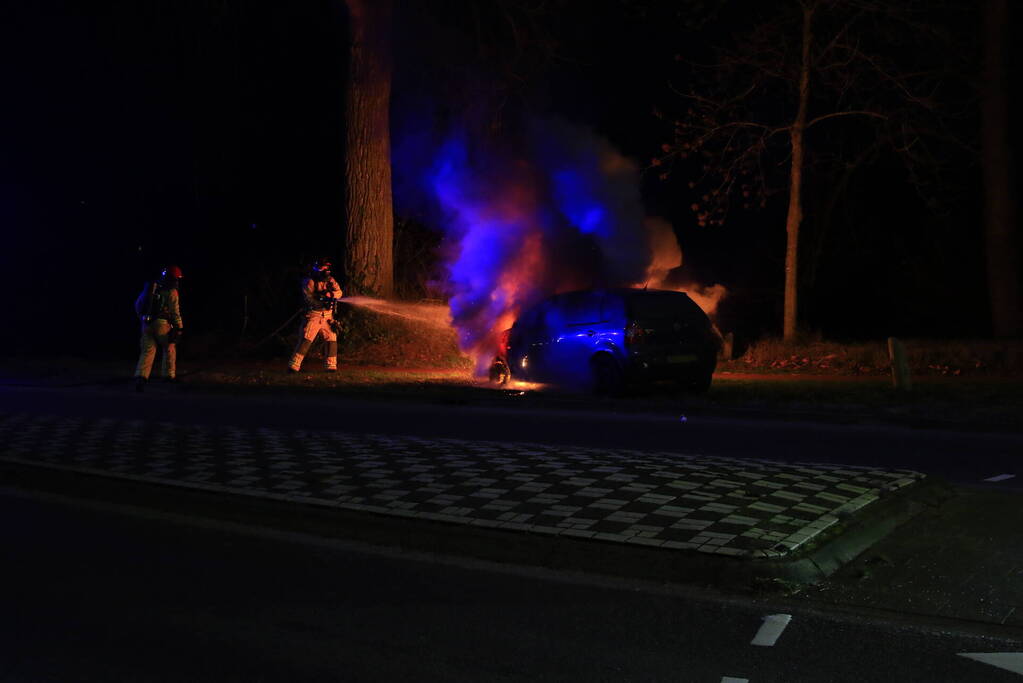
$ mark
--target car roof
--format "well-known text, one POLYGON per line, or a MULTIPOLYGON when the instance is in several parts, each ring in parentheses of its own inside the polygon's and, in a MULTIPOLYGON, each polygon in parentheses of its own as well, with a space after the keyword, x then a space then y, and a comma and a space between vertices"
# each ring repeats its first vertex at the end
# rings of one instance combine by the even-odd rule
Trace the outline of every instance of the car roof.
POLYGON ((547 298, 549 299, 557 297, 594 292, 602 292, 616 294, 625 297, 639 297, 651 295, 663 296, 664 295, 679 295, 689 298, 686 292, 675 290, 639 288, 618 287, 614 288, 592 288, 568 291, 559 293, 547 298))

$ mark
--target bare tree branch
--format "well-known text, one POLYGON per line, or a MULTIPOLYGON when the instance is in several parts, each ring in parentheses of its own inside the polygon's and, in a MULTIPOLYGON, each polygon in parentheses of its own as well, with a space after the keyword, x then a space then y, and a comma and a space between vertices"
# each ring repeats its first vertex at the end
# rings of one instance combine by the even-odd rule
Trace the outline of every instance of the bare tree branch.
POLYGON ((877 118, 884 120, 889 120, 889 116, 877 112, 865 110, 850 110, 834 112, 819 116, 813 119, 806 124, 806 129, 821 121, 842 116, 855 115, 860 115, 877 118))
MULTIPOLYGON (((949 122, 962 114, 950 106, 949 61, 960 58, 941 27, 935 26, 930 4, 915 0, 801 0, 773 5, 769 17, 754 19, 703 65, 681 58, 676 61, 687 67, 685 91, 670 87, 684 104, 674 123, 672 142, 665 144, 657 165, 671 161, 671 173, 689 173, 694 196, 691 207, 699 225, 721 225, 734 206, 763 207, 771 196, 783 191, 789 194, 789 226, 802 221, 802 193, 791 190, 799 183, 830 177, 844 178, 841 187, 849 187, 848 178, 885 153, 857 154, 864 148, 897 154, 906 164, 908 179, 921 194, 940 195, 941 174, 951 163, 939 153, 954 135, 949 122), (849 122, 829 129, 829 136, 803 134, 824 121, 849 122), (851 125, 857 119, 879 122, 876 126, 851 125)), ((790 250, 798 232, 797 228, 788 230, 790 250)), ((943 6, 966 0, 941 0, 943 6)), ((786 317, 791 314, 786 296, 786 317)))

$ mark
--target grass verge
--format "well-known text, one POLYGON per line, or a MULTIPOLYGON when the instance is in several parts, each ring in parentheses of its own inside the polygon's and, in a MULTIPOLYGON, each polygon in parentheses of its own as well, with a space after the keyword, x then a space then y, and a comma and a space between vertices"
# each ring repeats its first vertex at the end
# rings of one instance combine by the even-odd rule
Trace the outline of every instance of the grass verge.
MULTIPOLYGON (((739 358, 722 361, 718 369, 736 372, 826 374, 860 376, 886 376, 891 372, 887 340, 843 343, 817 340, 812 341, 788 342, 773 337, 754 342, 739 358)), ((914 377, 1013 377, 1023 380, 1023 340, 945 340, 901 339, 907 351, 907 360, 914 377)))
MULTIPOLYGON (((515 406, 718 414, 738 414, 850 421, 879 421, 921 425, 1020 431, 1023 423, 1023 342, 945 342, 905 341, 914 374, 912 391, 896 391, 891 383, 885 342, 846 344, 819 341, 791 344, 769 339, 754 345, 739 359, 721 361, 709 394, 688 395, 672 384, 637 387, 620 397, 601 398, 545 387, 525 386, 497 389, 471 376, 471 362, 459 352, 453 330, 352 307, 344 316, 346 331, 342 336, 340 373, 325 373, 322 362, 322 345, 314 348, 300 374, 290 374, 285 369, 294 338, 280 337, 267 346, 239 350, 233 345, 213 345, 228 352, 200 354, 203 344, 185 342, 179 351, 182 390, 285 393, 298 392, 463 404, 479 402, 515 406)), ((45 386, 107 385, 130 384, 134 359, 30 358, 0 358, 0 383, 45 386)))

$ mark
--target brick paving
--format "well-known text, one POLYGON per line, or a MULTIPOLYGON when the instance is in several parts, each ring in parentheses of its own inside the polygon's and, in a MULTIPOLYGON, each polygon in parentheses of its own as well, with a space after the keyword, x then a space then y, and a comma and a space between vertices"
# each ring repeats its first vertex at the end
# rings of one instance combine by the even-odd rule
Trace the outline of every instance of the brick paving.
POLYGON ((328 430, 291 430, 192 425, 132 420, 75 418, 0 412, 0 460, 151 482, 404 517, 750 558, 782 557, 889 493, 924 479, 923 473, 905 470, 642 451, 350 433, 328 430))

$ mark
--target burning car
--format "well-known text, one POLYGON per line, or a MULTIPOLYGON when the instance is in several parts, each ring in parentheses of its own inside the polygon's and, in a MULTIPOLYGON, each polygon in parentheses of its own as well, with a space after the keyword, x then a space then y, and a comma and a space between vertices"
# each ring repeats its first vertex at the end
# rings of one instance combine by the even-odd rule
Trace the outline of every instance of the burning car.
POLYGON ((637 289, 593 289, 555 295, 524 311, 507 332, 490 369, 490 379, 499 385, 514 380, 559 384, 585 388, 600 393, 613 393, 632 381, 676 380, 692 391, 704 392, 710 387, 720 344, 720 336, 703 310, 683 292, 637 289))

